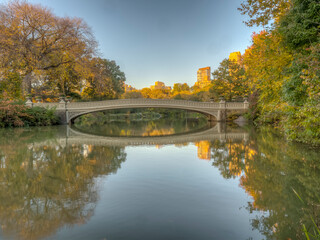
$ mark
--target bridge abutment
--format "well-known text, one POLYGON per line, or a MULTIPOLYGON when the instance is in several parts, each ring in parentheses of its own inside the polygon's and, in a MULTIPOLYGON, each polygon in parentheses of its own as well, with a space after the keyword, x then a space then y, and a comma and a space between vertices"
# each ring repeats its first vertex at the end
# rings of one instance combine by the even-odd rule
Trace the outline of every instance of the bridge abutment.
POLYGON ((226 122, 227 116, 226 110, 218 110, 217 119, 218 122, 226 122))

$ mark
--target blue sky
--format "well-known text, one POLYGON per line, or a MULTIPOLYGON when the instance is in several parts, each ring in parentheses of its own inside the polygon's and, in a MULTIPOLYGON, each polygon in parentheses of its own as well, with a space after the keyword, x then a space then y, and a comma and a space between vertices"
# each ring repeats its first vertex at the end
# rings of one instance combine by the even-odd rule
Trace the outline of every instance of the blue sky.
MULTIPOLYGON (((217 68, 219 64, 223 59, 228 57, 231 52, 238 51, 242 53, 250 45, 252 32, 260 29, 246 27, 243 22, 245 18, 237 9, 242 1, 238 0, 90 0, 28 0, 32 3, 39 3, 50 8, 56 15, 61 16, 79 17, 85 20, 92 29, 99 44, 99 48, 103 58, 115 60, 127 77, 127 83, 139 88, 150 86, 156 81, 161 81, 170 86, 177 82, 187 83, 192 86, 196 80, 197 68, 209 66, 213 69, 217 68)), ((0 0, 3 4, 7 0, 0 0)))

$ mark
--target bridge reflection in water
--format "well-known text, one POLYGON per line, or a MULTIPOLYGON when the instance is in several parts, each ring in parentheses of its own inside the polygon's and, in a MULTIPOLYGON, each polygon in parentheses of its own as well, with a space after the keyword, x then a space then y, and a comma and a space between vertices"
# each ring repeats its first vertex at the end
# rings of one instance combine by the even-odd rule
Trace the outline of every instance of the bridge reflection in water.
POLYGON ((149 145, 160 145, 181 144, 190 142, 209 141, 220 140, 218 141, 235 140, 242 140, 247 141, 249 137, 248 133, 241 129, 234 132, 229 130, 230 132, 226 131, 226 128, 224 124, 217 123, 214 127, 201 131, 191 133, 175 135, 164 136, 148 137, 115 137, 99 136, 82 132, 77 129, 73 127, 66 126, 66 135, 56 139, 60 145, 77 144, 83 144, 101 146, 120 146, 118 147, 126 146, 149 145))

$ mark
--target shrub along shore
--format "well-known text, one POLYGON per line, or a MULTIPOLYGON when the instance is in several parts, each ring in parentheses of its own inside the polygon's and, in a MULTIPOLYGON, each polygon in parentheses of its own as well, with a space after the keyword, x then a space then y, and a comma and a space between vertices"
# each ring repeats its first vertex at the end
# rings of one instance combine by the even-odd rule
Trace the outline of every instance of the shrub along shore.
POLYGON ((16 102, 12 101, 0 101, 0 128, 9 127, 18 127, 41 126, 46 126, 53 125, 57 124, 59 119, 55 114, 55 109, 48 109, 40 107, 35 107, 31 108, 24 105, 25 104, 21 101, 16 102))

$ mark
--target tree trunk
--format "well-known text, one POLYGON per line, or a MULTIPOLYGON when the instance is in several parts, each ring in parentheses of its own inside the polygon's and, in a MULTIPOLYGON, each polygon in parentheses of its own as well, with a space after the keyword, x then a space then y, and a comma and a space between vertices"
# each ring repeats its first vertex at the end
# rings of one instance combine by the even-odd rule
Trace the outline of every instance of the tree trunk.
POLYGON ((22 88, 22 92, 24 96, 28 94, 31 94, 32 92, 32 72, 30 72, 26 74, 23 79, 22 88))

